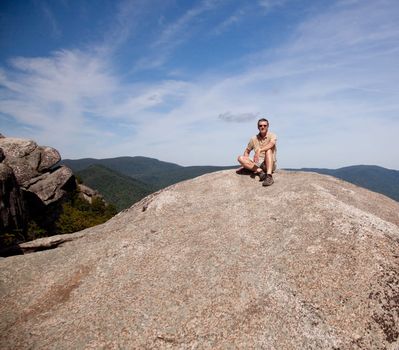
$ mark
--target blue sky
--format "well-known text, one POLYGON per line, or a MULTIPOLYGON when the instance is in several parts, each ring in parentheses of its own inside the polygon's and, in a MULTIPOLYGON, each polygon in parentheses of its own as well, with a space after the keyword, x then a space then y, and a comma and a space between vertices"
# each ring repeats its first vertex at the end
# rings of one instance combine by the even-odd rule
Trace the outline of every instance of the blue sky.
POLYGON ((106 1, 38 0, 12 1, 2 0, 0 7, 0 132, 7 136, 29 138, 58 149, 63 158, 108 157, 141 155, 185 165, 232 165, 243 151, 250 137, 256 133, 256 119, 266 116, 270 121, 270 130, 278 135, 278 167, 323 167, 334 168, 357 164, 374 164, 399 170, 399 2, 395 0, 325 0, 255 0, 251 1, 227 0, 142 0, 106 1))

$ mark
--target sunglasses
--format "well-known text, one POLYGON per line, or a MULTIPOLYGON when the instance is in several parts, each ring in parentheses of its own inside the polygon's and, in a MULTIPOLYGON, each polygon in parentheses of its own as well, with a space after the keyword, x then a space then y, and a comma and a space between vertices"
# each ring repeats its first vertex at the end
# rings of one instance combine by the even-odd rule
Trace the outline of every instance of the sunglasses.
POLYGON ((264 128, 268 127, 268 125, 264 124, 260 125, 257 126, 260 128, 264 128))

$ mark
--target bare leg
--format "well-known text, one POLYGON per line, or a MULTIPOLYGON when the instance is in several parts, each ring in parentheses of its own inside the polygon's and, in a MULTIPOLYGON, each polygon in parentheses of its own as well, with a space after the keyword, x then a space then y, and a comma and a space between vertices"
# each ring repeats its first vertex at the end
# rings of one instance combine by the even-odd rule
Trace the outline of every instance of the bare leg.
POLYGON ((268 151, 267 149, 265 156, 266 168, 267 174, 272 174, 273 170, 273 154, 271 149, 269 149, 268 151))
POLYGON ((252 170, 253 172, 257 173, 262 171, 261 168, 260 168, 247 156, 240 155, 238 158, 238 161, 241 165, 243 167, 246 169, 252 170))
POLYGON ((273 154, 271 149, 270 149, 266 151, 265 158, 266 168, 267 174, 266 172, 266 177, 263 182, 263 186, 269 186, 273 184, 274 182, 272 175, 274 163, 273 160, 273 154))

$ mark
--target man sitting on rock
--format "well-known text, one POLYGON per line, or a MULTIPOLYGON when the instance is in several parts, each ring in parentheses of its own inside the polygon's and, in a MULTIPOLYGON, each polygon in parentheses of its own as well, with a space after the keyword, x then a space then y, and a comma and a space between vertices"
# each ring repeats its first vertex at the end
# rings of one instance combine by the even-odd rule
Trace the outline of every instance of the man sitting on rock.
POLYGON ((243 154, 238 157, 238 161, 243 167, 236 171, 239 174, 249 170, 260 177, 260 181, 263 181, 263 186, 271 186, 274 182, 272 175, 276 168, 276 143, 277 139, 276 135, 268 130, 269 124, 267 119, 262 118, 258 120, 258 124, 259 133, 251 138, 243 154), (254 150, 255 154, 252 160, 249 155, 252 150, 254 150))

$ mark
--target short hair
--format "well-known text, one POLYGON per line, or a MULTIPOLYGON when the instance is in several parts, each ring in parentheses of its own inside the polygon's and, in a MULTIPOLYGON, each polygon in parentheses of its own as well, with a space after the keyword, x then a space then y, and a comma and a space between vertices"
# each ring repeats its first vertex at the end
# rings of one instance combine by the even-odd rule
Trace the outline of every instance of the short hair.
POLYGON ((267 119, 263 118, 262 118, 260 119, 259 119, 257 123, 257 124, 259 128, 259 123, 263 121, 267 122, 267 123, 269 127, 269 121, 267 119))

